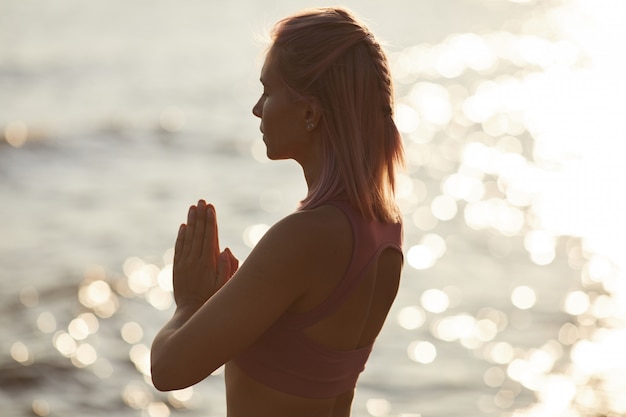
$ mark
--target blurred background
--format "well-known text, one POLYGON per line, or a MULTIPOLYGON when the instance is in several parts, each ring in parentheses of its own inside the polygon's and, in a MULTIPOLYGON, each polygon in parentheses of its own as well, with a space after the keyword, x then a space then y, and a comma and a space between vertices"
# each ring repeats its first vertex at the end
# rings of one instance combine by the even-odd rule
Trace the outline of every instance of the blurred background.
MULTIPOLYGON (((397 88, 396 121, 404 136, 409 164, 399 183, 399 199, 405 218, 405 268, 401 290, 360 383, 354 403, 354 416, 397 417, 509 416, 513 417, 626 416, 626 349, 625 166, 626 63, 624 53, 626 6, 621 0, 348 0, 340 2, 368 22, 389 53, 397 88)), ((156 332, 171 315, 171 248, 188 206, 203 197, 217 206, 222 241, 242 260, 270 225, 293 210, 306 191, 302 175, 294 162, 267 163, 257 121, 250 112, 262 89, 258 81, 268 29, 277 20, 304 7, 327 5, 306 0, 175 1, 0 0, 0 416, 225 416, 222 371, 193 387, 172 393, 157 393, 149 379, 149 346, 156 332)))

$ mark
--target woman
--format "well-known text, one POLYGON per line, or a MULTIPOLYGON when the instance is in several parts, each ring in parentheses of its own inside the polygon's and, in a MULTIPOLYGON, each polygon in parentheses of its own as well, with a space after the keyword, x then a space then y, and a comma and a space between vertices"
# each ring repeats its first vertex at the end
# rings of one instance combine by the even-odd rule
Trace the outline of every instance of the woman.
POLYGON ((273 40, 260 76, 265 91, 252 111, 259 119, 269 159, 294 159, 302 166, 309 192, 297 211, 274 225, 257 244, 241 267, 228 249, 220 253, 215 209, 201 200, 189 210, 187 223, 180 226, 175 248, 174 277, 175 314, 155 338, 152 348, 152 379, 159 390, 180 389, 199 382, 225 363, 228 416, 349 417, 355 386, 397 292, 402 265, 400 212, 394 202, 394 174, 404 160, 400 136, 392 119, 393 94, 387 59, 372 34, 345 9, 326 8, 305 11, 280 21, 273 30, 273 40))

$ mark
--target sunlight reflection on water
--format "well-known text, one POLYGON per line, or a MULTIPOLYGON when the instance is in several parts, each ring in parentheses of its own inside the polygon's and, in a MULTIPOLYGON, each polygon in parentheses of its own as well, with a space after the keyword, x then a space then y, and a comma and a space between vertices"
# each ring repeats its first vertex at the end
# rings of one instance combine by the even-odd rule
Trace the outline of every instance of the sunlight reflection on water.
MULTIPOLYGON (((618 70, 625 67, 614 33, 625 33, 617 15, 624 17, 625 4, 613 1, 593 2, 580 0, 545 10, 545 21, 537 19, 526 27, 551 32, 551 40, 531 33, 494 33, 481 36, 470 34, 453 35, 434 47, 419 45, 396 54, 394 61, 400 83, 410 84, 423 77, 434 81, 415 83, 398 107, 398 125, 418 148, 413 154, 409 141, 409 155, 424 154, 424 144, 435 140, 439 131, 451 137, 471 138, 458 146, 459 167, 456 173, 444 174, 443 195, 465 204, 458 207, 451 202, 433 199, 429 210, 438 221, 451 220, 459 210, 468 226, 477 230, 489 229, 506 236, 522 235, 530 261, 540 266, 552 263, 557 254, 557 244, 562 236, 580 237, 580 247, 570 244, 568 252, 581 270, 581 288, 564 294, 562 310, 573 317, 573 323, 564 323, 557 341, 548 341, 541 349, 519 350, 501 341, 484 349, 485 359, 505 366, 505 373, 499 368, 489 368, 484 381, 493 388, 504 386, 506 377, 535 392, 538 402, 525 410, 512 411, 511 416, 576 416, 626 413, 626 384, 623 377, 626 364, 623 353, 626 343, 624 296, 626 284, 621 245, 626 228, 623 219, 625 200, 620 188, 626 179, 623 163, 624 126, 619 115, 624 113, 624 83, 618 70), (449 82, 472 70, 476 80, 466 88, 449 82), (533 149, 525 149, 515 135, 532 137, 533 149), (565 366, 555 367, 568 345, 572 348, 565 366), (453 124, 465 134, 450 133, 453 124)), ((482 339, 468 339, 476 329, 476 320, 467 314, 437 318, 431 332, 442 341, 458 341, 469 349, 477 349, 485 342, 495 339, 497 332, 492 321, 482 339)), ((437 262, 432 250, 420 243, 409 248, 407 256, 410 267, 427 270, 437 262)), ((533 287, 522 285, 512 290, 511 303, 521 311, 534 308, 537 296, 533 287)), ((503 389, 493 399, 500 410, 510 408, 517 393, 503 389)), ((442 313, 426 306, 435 303, 440 294, 429 289, 423 293, 425 310, 442 313)), ((411 329, 415 310, 402 310, 399 320, 411 329)), ((436 166, 437 160, 417 157, 412 164, 436 166)), ((426 210, 419 208, 412 212, 418 228, 426 210)))
MULTIPOLYGON (((506 239, 520 237, 530 263, 545 267, 564 255, 573 269, 581 271, 579 287, 562 290, 562 304, 558 308, 572 317, 549 339, 532 348, 522 348, 500 337, 504 331, 537 307, 538 291, 529 284, 512 287, 508 298, 519 317, 487 306, 474 315, 450 310, 464 296, 454 287, 424 289, 418 304, 401 306, 395 319, 406 332, 426 328, 433 340, 412 340, 406 347, 407 357, 426 367, 436 362, 445 343, 457 343, 489 364, 482 381, 494 394, 478 400, 480 410, 510 417, 600 416, 626 414, 626 266, 622 252, 625 227, 626 198, 621 190, 626 179, 623 148, 626 87, 622 79, 626 66, 616 39, 625 39, 626 4, 619 1, 576 0, 545 7, 517 33, 507 32, 454 34, 435 45, 420 44, 392 54, 393 69, 401 94, 396 110, 397 123, 406 140, 410 172, 399 176, 398 195, 407 226, 422 233, 417 241, 406 243, 407 266, 420 271, 434 268, 450 249, 439 227, 459 217, 472 230, 492 233, 504 238, 490 248, 494 256, 507 254, 506 239), (515 409, 515 401, 523 389, 535 393, 536 403, 524 409, 515 409), (426 178, 438 181, 439 189, 429 189, 426 178)), ((77 292, 82 310, 65 325, 49 310, 37 314, 36 329, 51 336, 53 347, 77 368, 86 368, 103 380, 113 374, 112 360, 96 341, 103 321, 116 315, 124 302, 137 299, 160 311, 172 307, 172 250, 167 251, 160 265, 133 256, 124 261, 122 277, 107 276, 102 267, 88 268, 77 292)), ((152 417, 168 417, 173 409, 194 408, 194 388, 172 392, 166 398, 156 397, 151 389, 147 332, 138 321, 124 320, 118 334, 128 347, 127 356, 142 379, 127 383, 120 393, 125 405, 152 417)), ((16 121, 5 127, 4 138, 11 147, 22 147, 32 134, 23 122, 16 121)), ((185 114, 175 107, 165 109, 158 120, 163 130, 175 133, 186 124, 185 114)), ((26 344, 18 340, 10 346, 10 358, 26 367, 33 364, 36 357, 26 344)), ((277 211, 285 197, 277 190, 267 190, 260 195, 260 206, 268 212, 277 211)), ((365 406, 371 416, 390 416, 392 408, 388 398, 369 398, 365 406)), ((268 229, 266 224, 252 224, 240 238, 249 247, 253 247, 268 229)), ((19 301, 28 309, 39 305, 39 294, 34 287, 23 288, 19 301)), ((41 416, 50 414, 50 405, 40 398, 32 403, 32 412, 41 416)), ((266 161, 264 145, 257 141, 250 150, 256 160, 266 161)))

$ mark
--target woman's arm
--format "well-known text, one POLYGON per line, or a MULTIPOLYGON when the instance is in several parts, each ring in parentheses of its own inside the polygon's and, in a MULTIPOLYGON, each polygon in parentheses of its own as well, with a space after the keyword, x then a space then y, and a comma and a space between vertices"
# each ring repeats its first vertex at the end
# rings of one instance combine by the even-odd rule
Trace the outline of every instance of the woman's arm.
POLYGON ((153 343, 151 357, 153 383, 158 390, 180 389, 195 384, 209 375, 216 369, 244 350, 269 328, 293 303, 305 294, 312 277, 319 271, 320 258, 328 247, 328 238, 333 234, 313 212, 298 212, 282 220, 268 231, 233 277, 228 280, 237 267, 236 260, 229 251, 219 252, 215 211, 211 206, 205 207, 201 201, 197 208, 191 207, 187 225, 180 228, 175 249, 174 266, 174 293, 177 307, 173 317, 158 334, 153 343))
POLYGON ((173 316, 157 335, 153 343, 151 355, 153 380, 157 389, 161 385, 172 379, 172 369, 160 369, 158 365, 168 367, 168 348, 172 348, 175 341, 174 335, 221 286, 234 274, 238 266, 238 261, 228 249, 220 254, 215 211, 213 207, 200 200, 197 206, 191 206, 188 212, 187 223, 180 226, 176 239, 173 270, 173 279, 174 297, 177 307, 173 316))

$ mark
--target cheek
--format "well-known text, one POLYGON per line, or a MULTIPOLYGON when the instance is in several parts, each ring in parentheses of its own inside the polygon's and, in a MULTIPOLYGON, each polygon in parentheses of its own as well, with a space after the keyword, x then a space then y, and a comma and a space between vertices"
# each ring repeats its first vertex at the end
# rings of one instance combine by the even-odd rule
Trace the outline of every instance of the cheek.
POLYGON ((272 125, 275 118, 275 116, 273 113, 273 107, 271 102, 266 100, 262 105, 261 108, 261 120, 264 126, 272 125))

